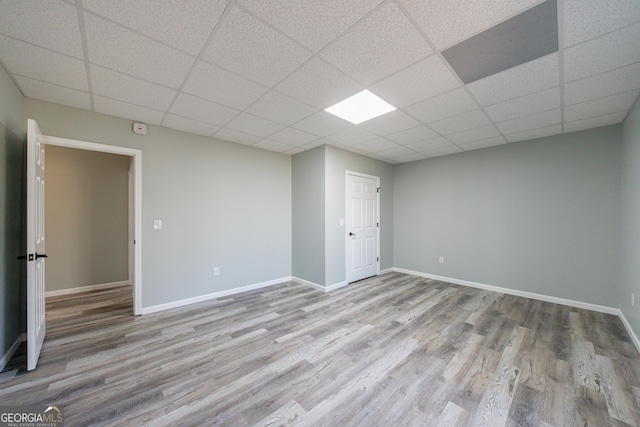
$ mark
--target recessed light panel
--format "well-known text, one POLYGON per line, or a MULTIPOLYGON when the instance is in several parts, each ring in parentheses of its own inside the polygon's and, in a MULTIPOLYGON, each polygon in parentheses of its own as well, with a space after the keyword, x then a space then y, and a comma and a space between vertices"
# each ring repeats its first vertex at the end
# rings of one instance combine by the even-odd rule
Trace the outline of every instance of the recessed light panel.
POLYGON ((355 124, 361 123, 389 112, 396 110, 396 108, 367 90, 362 91, 326 109, 326 111, 355 124))

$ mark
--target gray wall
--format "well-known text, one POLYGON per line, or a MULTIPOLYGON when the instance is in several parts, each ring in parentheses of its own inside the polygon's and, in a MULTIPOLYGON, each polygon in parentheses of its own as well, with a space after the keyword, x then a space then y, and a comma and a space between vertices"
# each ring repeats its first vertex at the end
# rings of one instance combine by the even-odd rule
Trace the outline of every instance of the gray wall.
POLYGON ((47 249, 46 290, 50 291, 125 281, 129 279, 128 262, 128 174, 131 158, 127 156, 54 146, 46 147, 46 187, 45 200, 47 249))
POLYGON ((346 230, 344 225, 339 225, 339 218, 345 218, 346 208, 346 170, 363 173, 380 177, 381 192, 380 197, 380 270, 394 267, 393 242, 393 165, 330 146, 326 146, 325 173, 325 189, 326 199, 325 203, 326 257, 326 286, 346 281, 346 242, 346 230))
POLYGON ((27 117, 37 120, 43 134, 138 149, 142 149, 142 277, 142 308, 291 276, 291 160, 289 156, 155 126, 148 126, 147 136, 134 135, 131 130, 131 121, 30 99, 26 101, 27 117), (162 219, 162 230, 153 230, 153 219, 162 219), (213 277, 213 267, 220 267, 220 276, 213 277))
POLYGON ((394 178, 394 258, 396 267, 507 288, 613 307, 618 306, 620 187, 620 125, 435 158, 396 166, 394 178), (438 256, 445 256, 445 264, 438 264, 438 256))
POLYGON ((637 335, 640 335, 640 101, 635 106, 623 125, 622 140, 622 186, 621 209, 621 281, 619 306, 637 335), (631 293, 635 293, 635 307, 631 307, 631 293))
POLYGON ((348 170, 380 177, 382 190, 380 204, 381 243, 380 270, 393 267, 393 165, 330 146, 326 145, 293 156, 293 276, 324 286, 329 286, 346 281, 345 225, 340 225, 340 218, 344 219, 346 211, 345 201, 346 171, 348 170))
POLYGON ((0 65, 0 357, 4 356, 8 350, 25 329, 23 313, 23 273, 24 263, 15 258, 23 252, 23 222, 24 200, 23 193, 24 189, 25 141, 24 112, 24 98, 12 81, 4 69, 0 65))
POLYGON ((321 146, 292 156, 292 276, 321 285, 325 285, 325 224, 324 220, 325 202, 324 192, 325 166, 325 147, 321 146))

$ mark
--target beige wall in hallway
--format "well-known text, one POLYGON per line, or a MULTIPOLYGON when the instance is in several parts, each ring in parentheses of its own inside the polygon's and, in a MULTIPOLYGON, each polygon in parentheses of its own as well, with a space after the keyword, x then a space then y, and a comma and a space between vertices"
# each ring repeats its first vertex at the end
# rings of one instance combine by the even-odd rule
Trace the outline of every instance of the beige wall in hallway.
POLYGON ((45 228, 47 243, 46 291, 52 291, 128 280, 128 174, 130 158, 126 156, 47 145, 46 158, 45 228))

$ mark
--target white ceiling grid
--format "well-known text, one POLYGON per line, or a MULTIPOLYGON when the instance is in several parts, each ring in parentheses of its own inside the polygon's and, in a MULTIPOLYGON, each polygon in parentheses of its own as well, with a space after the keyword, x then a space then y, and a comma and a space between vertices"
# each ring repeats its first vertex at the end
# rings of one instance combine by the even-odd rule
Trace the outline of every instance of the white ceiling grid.
POLYGON ((0 62, 26 96, 292 155, 326 143, 391 163, 400 163, 623 122, 640 93, 640 3, 636 0, 557 0, 560 51, 464 85, 440 52, 539 4, 543 0, 495 0, 480 2, 461 0, 235 0, 0 0, 0 62), (366 88, 396 106, 398 110, 355 126, 322 110, 366 88))

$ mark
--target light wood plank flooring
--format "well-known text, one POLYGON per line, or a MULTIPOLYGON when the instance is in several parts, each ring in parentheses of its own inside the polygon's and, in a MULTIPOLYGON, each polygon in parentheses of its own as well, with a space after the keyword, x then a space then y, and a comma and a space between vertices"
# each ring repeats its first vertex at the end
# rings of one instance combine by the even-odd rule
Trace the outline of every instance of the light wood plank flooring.
POLYGON ((640 426, 640 357, 619 319, 615 316, 394 273, 362 281, 328 294, 292 282, 151 315, 132 317, 130 287, 51 298, 47 303, 47 336, 37 370, 25 374, 23 349, 0 376, 0 404, 56 404, 64 407, 66 425, 172 425, 275 426, 279 425, 376 426, 640 426))

